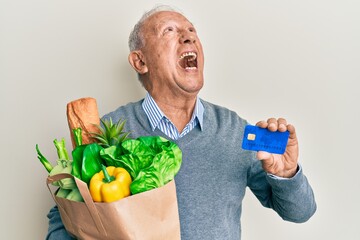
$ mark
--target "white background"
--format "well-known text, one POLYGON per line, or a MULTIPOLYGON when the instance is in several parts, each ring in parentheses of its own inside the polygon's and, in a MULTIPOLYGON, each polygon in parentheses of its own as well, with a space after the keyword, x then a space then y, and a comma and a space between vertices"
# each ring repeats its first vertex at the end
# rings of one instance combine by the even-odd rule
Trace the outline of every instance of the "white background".
MULTIPOLYGON (((178 7, 195 25, 202 40, 205 53, 205 85, 200 95, 204 99, 230 108, 252 123, 273 116, 286 118, 297 127, 300 144, 300 160, 306 174, 314 189, 318 205, 318 211, 311 220, 304 224, 286 223, 270 210, 263 208, 249 191, 244 202, 242 221, 243 227, 242 237, 246 240, 266 239, 287 240, 313 239, 352 240, 360 239, 358 217, 360 213, 359 142, 360 101, 358 83, 360 79, 360 2, 353 0, 259 0, 219 1, 197 0, 167 1, 162 2, 178 7)), ((35 143, 39 144, 41 151, 54 162, 56 158, 56 151, 52 142, 54 138, 65 138, 70 149, 70 140, 65 111, 67 102, 83 97, 90 96, 97 99, 100 116, 130 101, 136 101, 145 95, 127 61, 127 41, 129 32, 143 12, 161 2, 146 0, 129 1, 111 0, 0 0, 0 96, 1 192, 0 239, 43 239, 47 230, 47 213, 54 203, 45 185, 46 171, 36 158, 35 143)))

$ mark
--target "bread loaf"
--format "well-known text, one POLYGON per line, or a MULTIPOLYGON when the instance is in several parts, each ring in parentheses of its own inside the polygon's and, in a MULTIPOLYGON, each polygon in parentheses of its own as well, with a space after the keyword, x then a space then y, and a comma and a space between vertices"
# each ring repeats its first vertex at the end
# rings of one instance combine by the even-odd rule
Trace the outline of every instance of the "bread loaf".
POLYGON ((85 98, 82 98, 71 102, 67 104, 67 115, 68 123, 70 131, 71 139, 73 147, 76 146, 72 130, 80 127, 82 130, 82 144, 88 144, 96 141, 91 137, 90 133, 99 132, 99 129, 95 125, 100 125, 100 119, 97 106, 96 99, 89 97, 85 98))

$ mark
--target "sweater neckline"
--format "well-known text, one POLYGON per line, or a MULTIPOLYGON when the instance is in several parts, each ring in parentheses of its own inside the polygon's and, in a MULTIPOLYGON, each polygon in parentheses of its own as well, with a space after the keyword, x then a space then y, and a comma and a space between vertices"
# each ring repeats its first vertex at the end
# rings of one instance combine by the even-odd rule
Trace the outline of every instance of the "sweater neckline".
MULTIPOLYGON (((201 137, 203 130, 202 132, 199 125, 198 125, 188 133, 184 136, 176 140, 173 139, 164 134, 162 131, 157 128, 153 131, 149 120, 145 112, 142 107, 142 102, 145 100, 143 99, 137 102, 139 103, 136 105, 136 109, 135 113, 136 117, 139 121, 143 128, 147 131, 149 135, 156 136, 160 136, 165 138, 177 144, 185 146, 191 144, 193 143, 191 142, 197 141, 199 137, 201 137)), ((204 120, 203 129, 207 127, 208 123, 206 119, 206 115, 208 111, 208 108, 204 102, 203 100, 202 102, 204 106, 204 113, 203 122, 204 120)))

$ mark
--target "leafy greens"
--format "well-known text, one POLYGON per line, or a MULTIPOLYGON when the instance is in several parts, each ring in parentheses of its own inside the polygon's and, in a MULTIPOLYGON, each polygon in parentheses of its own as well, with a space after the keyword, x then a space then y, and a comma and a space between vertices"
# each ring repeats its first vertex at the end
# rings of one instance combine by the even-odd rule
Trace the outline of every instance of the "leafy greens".
POLYGON ((164 138, 157 136, 148 136, 135 139, 130 139, 126 140, 119 145, 106 148, 100 150, 100 156, 109 166, 122 167, 126 169, 130 174, 133 180, 133 181, 130 187, 132 195, 159 187, 160 187, 171 181, 176 175, 180 168, 182 160, 182 153, 179 147, 174 143, 164 138))

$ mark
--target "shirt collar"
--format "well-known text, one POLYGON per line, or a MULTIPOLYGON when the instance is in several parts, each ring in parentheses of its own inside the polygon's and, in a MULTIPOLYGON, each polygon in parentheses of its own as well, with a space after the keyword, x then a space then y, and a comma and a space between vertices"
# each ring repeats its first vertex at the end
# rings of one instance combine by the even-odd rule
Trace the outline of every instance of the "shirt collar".
MULTIPOLYGON (((142 106, 150 122, 153 131, 156 129, 163 118, 167 118, 165 115, 158 106, 155 101, 149 93, 147 93, 142 104, 142 106)), ((197 96, 197 98, 194 111, 191 119, 190 122, 195 120, 196 119, 197 119, 199 123, 200 129, 203 129, 203 121, 204 107, 199 98, 197 96)))

